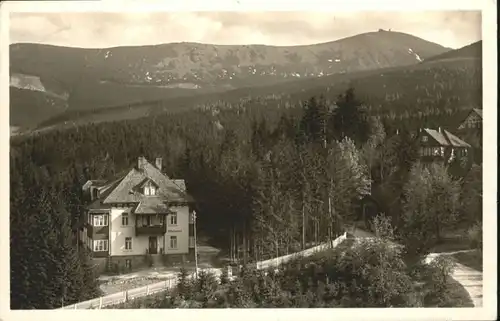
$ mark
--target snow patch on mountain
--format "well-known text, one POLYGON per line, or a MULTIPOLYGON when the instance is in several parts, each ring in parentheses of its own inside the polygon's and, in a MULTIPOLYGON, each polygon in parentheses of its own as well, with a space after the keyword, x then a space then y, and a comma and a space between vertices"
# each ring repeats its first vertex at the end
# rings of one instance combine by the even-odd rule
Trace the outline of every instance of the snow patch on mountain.
POLYGON ((24 89, 36 91, 46 92, 46 90, 39 77, 37 76, 26 75, 20 74, 12 74, 10 77, 10 86, 15 87, 20 89, 24 89))
POLYGON ((409 47, 408 52, 409 54, 413 54, 418 61, 421 62, 423 61, 420 56, 416 53, 410 48, 409 47))
POLYGON ((61 93, 57 93, 53 91, 47 89, 43 84, 39 76, 28 75, 19 73, 14 73, 10 75, 10 86, 15 88, 27 90, 43 92, 50 96, 62 99, 67 100, 69 96, 69 94, 65 92, 61 93))

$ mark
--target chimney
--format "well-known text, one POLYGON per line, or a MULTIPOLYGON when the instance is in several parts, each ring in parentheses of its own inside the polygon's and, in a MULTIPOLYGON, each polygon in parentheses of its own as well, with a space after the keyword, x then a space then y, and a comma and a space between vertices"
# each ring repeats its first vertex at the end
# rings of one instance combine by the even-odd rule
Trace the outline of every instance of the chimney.
POLYGON ((145 162, 145 158, 143 156, 139 156, 141 157, 138 157, 138 165, 137 163, 138 169, 143 169, 145 162))
POLYGON ((441 133, 441 127, 438 127, 438 132, 441 133))
POLYGON ((162 169, 162 158, 160 157, 161 158, 156 158, 155 164, 157 169, 161 171, 162 169))

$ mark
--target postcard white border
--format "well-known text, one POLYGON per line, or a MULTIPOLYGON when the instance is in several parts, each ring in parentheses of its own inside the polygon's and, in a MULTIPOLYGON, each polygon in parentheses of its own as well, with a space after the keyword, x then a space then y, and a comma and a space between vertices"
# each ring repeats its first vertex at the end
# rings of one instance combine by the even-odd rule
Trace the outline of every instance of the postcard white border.
POLYGON ((496 320, 497 262, 496 255, 497 235, 496 231, 497 209, 497 137, 496 133, 497 107, 497 77, 496 0, 438 0, 402 1, 309 0, 305 1, 289 0, 269 0, 263 1, 249 0, 217 1, 213 0, 197 1, 179 0, 157 1, 137 0, 117 1, 102 1, 14 1, 1 3, 0 36, 0 84, 1 120, 5 124, 0 127, 2 138, 1 151, 2 163, 1 180, 2 209, 0 217, 0 320, 88 320, 89 318, 131 320, 143 319, 154 320, 223 320, 227 319, 250 320, 338 320, 451 320, 496 320), (9 309, 10 294, 9 263, 9 173, 9 67, 8 61, 9 43, 9 12, 70 12, 104 11, 109 12, 136 11, 357 11, 407 11, 478 10, 482 11, 483 59, 484 154, 483 160, 484 212, 483 226, 484 239, 483 308, 417 309, 274 309, 169 310, 93 310, 13 311, 9 309))

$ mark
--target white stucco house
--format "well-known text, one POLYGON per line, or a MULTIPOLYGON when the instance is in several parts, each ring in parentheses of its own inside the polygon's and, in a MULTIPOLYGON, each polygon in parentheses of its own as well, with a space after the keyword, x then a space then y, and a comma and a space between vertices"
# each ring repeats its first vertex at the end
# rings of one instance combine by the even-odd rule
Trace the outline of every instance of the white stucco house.
POLYGON ((119 266, 126 269, 130 269, 146 263, 146 254, 156 262, 174 261, 189 260, 194 254, 193 199, 187 194, 184 180, 172 179, 162 172, 162 158, 157 158, 154 166, 143 157, 139 157, 136 165, 126 174, 113 181, 91 180, 84 184, 83 191, 87 196, 89 203, 85 209, 83 217, 84 223, 80 231, 80 240, 91 252, 94 259, 102 266, 119 266))

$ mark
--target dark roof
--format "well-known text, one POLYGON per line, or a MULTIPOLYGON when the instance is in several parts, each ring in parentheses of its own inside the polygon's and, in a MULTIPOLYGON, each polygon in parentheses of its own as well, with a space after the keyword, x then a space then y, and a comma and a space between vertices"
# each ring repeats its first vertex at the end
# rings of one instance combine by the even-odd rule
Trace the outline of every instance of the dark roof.
POLYGON ((470 145, 453 134, 446 130, 439 131, 431 129, 425 128, 424 131, 430 136, 438 142, 441 146, 464 147, 471 147, 471 145, 470 145))
POLYGON ((101 199, 96 199, 88 205, 87 206, 86 208, 89 210, 106 210, 111 208, 112 207, 108 204, 102 204, 102 203, 101 199))
POLYGON ((156 197, 149 197, 139 203, 134 212, 140 214, 149 214, 164 213, 166 214, 171 212, 168 207, 164 202, 162 198, 156 197))
POLYGON ((482 118, 483 118, 482 109, 480 109, 474 108, 473 111, 477 114, 482 118))
POLYGON ((155 167, 145 160, 141 169, 134 168, 129 171, 127 175, 111 184, 102 197, 104 204, 115 203, 138 203, 143 202, 148 203, 150 199, 157 198, 162 199, 163 202, 191 202, 192 198, 187 194, 181 183, 182 180, 172 180, 155 167), (157 196, 146 196, 137 191, 137 187, 146 180, 152 180, 158 187, 157 196))
POLYGON ((441 145, 444 146, 448 146, 449 144, 443 134, 438 131, 433 129, 429 129, 425 128, 424 131, 441 145))
POLYGON ((471 145, 467 143, 451 133, 445 130, 444 129, 445 138, 446 136, 451 146, 458 147, 471 147, 471 145))

